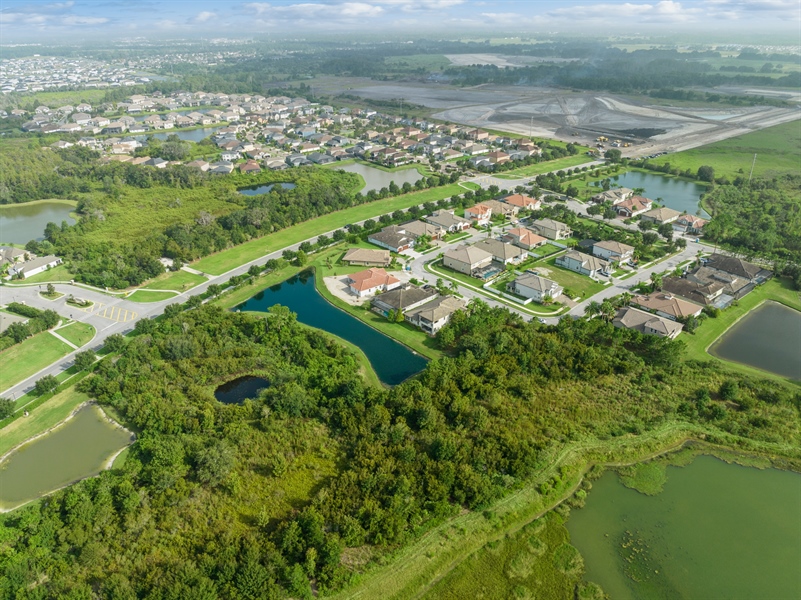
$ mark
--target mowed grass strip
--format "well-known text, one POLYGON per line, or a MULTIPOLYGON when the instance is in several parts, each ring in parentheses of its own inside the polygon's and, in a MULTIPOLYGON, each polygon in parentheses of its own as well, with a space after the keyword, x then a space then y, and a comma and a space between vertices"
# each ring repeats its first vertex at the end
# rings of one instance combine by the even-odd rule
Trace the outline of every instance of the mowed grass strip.
POLYGON ((135 302, 143 303, 157 302, 177 297, 177 295, 170 292, 153 291, 143 290, 137 290, 125 299, 135 302))
MULTIPOLYGON (((74 275, 68 270, 66 266, 62 264, 32 276, 28 277, 19 283, 23 283, 27 284, 32 283, 43 283, 64 281, 68 282, 74 279, 74 275)), ((13 285, 14 282, 9 282, 13 285)))
POLYGON ((465 189, 456 184, 434 188, 360 205, 318 217, 266 236, 249 241, 234 247, 206 257, 193 264, 193 268, 214 275, 220 275, 232 269, 287 246, 315 237, 348 224, 379 216, 385 213, 464 193, 465 189))
POLYGON ((570 168, 594 161, 593 157, 584 154, 582 155, 576 155, 539 163, 499 173, 498 176, 503 175, 510 175, 520 177, 526 177, 570 168))
POLYGON ((68 417, 78 405, 91 399, 87 395, 79 392, 73 386, 53 396, 48 401, 32 410, 27 417, 22 417, 13 421, 3 428, 0 437, 0 457, 23 442, 53 427, 68 417))
POLYGON ((801 119, 717 142, 712 144, 660 157, 650 162, 660 165, 668 161, 672 167, 695 172, 702 164, 714 167, 716 177, 724 176, 733 179, 739 175, 747 177, 754 163, 754 176, 769 178, 784 174, 798 174, 801 152, 801 119))
POLYGON ((173 290, 182 292, 192 288, 206 281, 205 277, 181 270, 173 272, 166 273, 154 279, 141 289, 168 290, 173 290))
POLYGON ((73 350, 69 345, 59 340, 49 333, 45 331, 7 349, 0 353, 0 392, 20 382, 68 354, 73 350))
POLYGON ((91 325, 85 323, 75 322, 65 327, 58 329, 56 333, 80 348, 91 341, 95 334, 95 328, 91 325))

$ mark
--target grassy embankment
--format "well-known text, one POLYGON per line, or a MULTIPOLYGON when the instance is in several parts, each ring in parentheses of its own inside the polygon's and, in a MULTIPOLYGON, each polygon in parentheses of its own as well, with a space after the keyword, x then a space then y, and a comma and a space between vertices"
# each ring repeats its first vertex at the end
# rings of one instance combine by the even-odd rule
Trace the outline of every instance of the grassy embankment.
POLYGON ((141 290, 137 290, 130 295, 126 297, 127 300, 139 303, 145 303, 158 302, 176 297, 178 295, 171 292, 141 290))
POLYGON ((704 146, 653 159, 652 163, 661 164, 668 161, 672 166, 681 170, 689 169, 694 172, 702 165, 714 166, 716 177, 726 177, 733 179, 738 176, 749 176, 755 153, 757 155, 754 171, 754 177, 770 178, 784 174, 798 174, 801 151, 801 119, 791 122, 757 131, 704 146))
POLYGON ((24 284, 34 283, 67 282, 73 280, 74 276, 67 268, 66 266, 62 264, 22 280, 8 282, 8 284, 13 285, 17 283, 24 284))
POLYGON ((715 319, 709 318, 704 321, 693 335, 684 334, 680 337, 687 345, 686 359, 719 361, 729 368, 745 374, 762 378, 768 378, 783 382, 788 382, 794 385, 800 385, 786 378, 746 365, 717 358, 710 354, 708 350, 727 330, 754 308, 766 300, 772 300, 801 311, 801 293, 793 289, 789 280, 782 278, 775 278, 760 286, 740 300, 736 306, 732 306, 725 310, 715 319))
POLYGON ((585 154, 578 154, 580 155, 569 156, 545 162, 538 163, 519 168, 501 172, 492 176, 502 179, 507 179, 511 180, 538 175, 545 173, 567 169, 582 165, 594 161, 595 159, 585 154))
POLYGON ((153 279, 146 285, 141 288, 143 290, 173 290, 179 292, 185 291, 203 283, 206 281, 206 277, 181 270, 165 273, 153 279))
POLYGON ((46 330, 27 339, 21 343, 14 345, 0 353, 0 390, 4 390, 24 380, 73 351, 69 345, 56 338, 46 330))
MULTIPOLYGON (((523 527, 542 516, 574 493, 588 468, 594 464, 619 466, 641 462, 682 446, 689 439, 703 439, 708 433, 703 426, 677 422, 669 422, 652 431, 638 436, 628 435, 607 440, 579 440, 548 450, 543 467, 523 488, 505 497, 482 512, 465 512, 435 527, 420 539, 397 552, 382 564, 371 567, 348 588, 332 597, 338 600, 379 597, 394 600, 425 597, 444 578, 477 551, 513 535, 523 527), (542 489, 539 485, 552 480, 555 484, 542 489)), ((715 430, 716 440, 732 447, 759 454, 793 457, 798 463, 800 450, 789 445, 750 441, 715 430)))
POLYGON ((284 247, 321 235, 350 223, 357 222, 400 209, 404 209, 431 201, 435 201, 463 193, 464 189, 457 184, 452 184, 446 186, 434 188, 368 203, 331 213, 256 239, 244 243, 237 246, 206 257, 194 263, 191 267, 213 275, 219 275, 284 247))
POLYGON ((90 342, 94 338, 95 332, 95 328, 89 324, 77 322, 75 322, 57 330, 56 333, 70 342, 79 348, 90 342))

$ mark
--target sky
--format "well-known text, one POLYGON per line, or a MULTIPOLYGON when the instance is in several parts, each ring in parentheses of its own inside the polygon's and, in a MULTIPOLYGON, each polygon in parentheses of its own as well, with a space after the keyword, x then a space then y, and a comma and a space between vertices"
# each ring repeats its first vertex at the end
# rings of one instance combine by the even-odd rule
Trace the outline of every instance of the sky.
POLYGON ((783 35, 801 45, 801 0, 400 0, 272 0, 268 2, 242 2, 235 0, 64 0, 0 0, 0 44, 23 39, 45 43, 56 38, 77 40, 113 36, 191 36, 247 37, 268 34, 302 37, 313 34, 359 32, 428 33, 439 32, 444 38, 454 33, 479 31, 488 33, 541 32, 550 33, 593 32, 599 35, 668 34, 672 32, 720 33, 725 31, 783 35))

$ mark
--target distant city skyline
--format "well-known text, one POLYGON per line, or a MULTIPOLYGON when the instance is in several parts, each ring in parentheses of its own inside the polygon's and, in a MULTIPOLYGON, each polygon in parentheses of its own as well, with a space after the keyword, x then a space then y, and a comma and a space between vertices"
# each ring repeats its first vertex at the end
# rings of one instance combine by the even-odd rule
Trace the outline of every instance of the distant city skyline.
POLYGON ((3 43, 62 40, 70 38, 98 39, 107 36, 153 37, 197 35, 227 37, 355 32, 436 33, 443 35, 476 32, 504 34, 593 32, 598 35, 664 35, 675 32, 722 34, 727 31, 757 34, 781 33, 800 44, 801 4, 798 0, 662 0, 649 2, 614 0, 311 0, 273 0, 269 2, 226 2, 203 0, 134 1, 116 0, 77 0, 59 1, 3 0, 0 4, 0 39, 3 43))

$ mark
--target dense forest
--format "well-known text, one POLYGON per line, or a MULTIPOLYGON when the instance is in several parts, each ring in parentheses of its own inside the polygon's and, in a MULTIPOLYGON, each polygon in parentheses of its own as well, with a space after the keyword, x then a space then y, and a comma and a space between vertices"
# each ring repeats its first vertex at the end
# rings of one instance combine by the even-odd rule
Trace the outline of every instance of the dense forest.
POLYGON ((440 332, 438 342, 450 356, 430 363, 422 374, 392 389, 372 388, 363 382, 354 356, 324 334, 299 325, 289 310, 275 306, 266 317, 224 312, 214 307, 170 311, 161 321, 138 321, 135 335, 118 356, 107 356, 79 386, 102 404, 112 407, 139 435, 123 467, 109 471, 0 518, 0 599, 64 598, 303 598, 341 587, 365 564, 413 540, 439 521, 464 509, 477 510, 529 481, 540 468, 544 449, 581 439, 606 439, 643 432, 671 420, 705 423, 713 442, 717 430, 758 441, 801 445, 801 395, 771 381, 757 381, 724 372, 712 363, 683 362, 682 343, 613 328, 601 319, 562 322, 548 328, 478 302, 440 332), (218 384, 245 373, 264 375, 272 384, 257 400, 229 406, 216 402, 212 392, 218 384))

